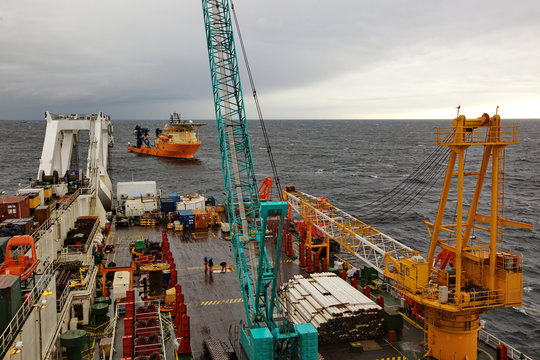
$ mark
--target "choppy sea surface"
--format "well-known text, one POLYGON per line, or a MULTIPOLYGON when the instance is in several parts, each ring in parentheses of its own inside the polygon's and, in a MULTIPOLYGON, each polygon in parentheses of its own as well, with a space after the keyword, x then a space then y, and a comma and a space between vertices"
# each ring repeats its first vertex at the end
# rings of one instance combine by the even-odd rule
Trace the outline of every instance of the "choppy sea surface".
MULTIPOLYGON (((426 255, 429 239, 423 220, 434 221, 441 190, 441 179, 425 176, 410 182, 429 183, 421 189, 428 191, 423 197, 417 196, 407 206, 389 205, 385 214, 378 217, 371 203, 404 182, 415 169, 426 169, 434 173, 436 169, 423 161, 427 158, 433 159, 434 126, 449 126, 451 121, 408 121, 402 120, 344 121, 283 120, 265 122, 282 186, 294 184, 297 189, 316 196, 324 196, 334 205, 362 220, 368 218, 372 226, 426 255)), ((535 231, 506 227, 504 233, 505 247, 524 253, 523 305, 515 308, 493 309, 483 316, 488 331, 533 358, 540 358, 540 206, 540 120, 503 120, 504 125, 519 125, 519 145, 510 145, 506 152, 505 203, 504 214, 505 218, 535 225, 535 231)), ((200 130, 203 144, 192 161, 158 158, 129 153, 126 148, 128 142, 134 143, 133 129, 136 124, 154 129, 163 126, 166 121, 116 121, 113 118, 115 145, 110 152, 110 175, 115 187, 118 181, 156 180, 164 194, 200 192, 208 196, 223 194, 223 183, 215 122, 211 120, 200 130)), ((46 125, 43 121, 1 121, 0 162, 2 170, 0 177, 0 189, 12 196, 18 187, 37 175, 46 125)), ((267 176, 273 177, 260 127, 258 121, 249 121, 249 129, 257 179, 261 181, 267 176)), ((467 170, 478 168, 479 153, 472 150, 467 155, 467 170)), ((84 168, 86 154, 82 149, 73 158, 84 168)), ((88 141, 84 134, 80 140, 88 141)))

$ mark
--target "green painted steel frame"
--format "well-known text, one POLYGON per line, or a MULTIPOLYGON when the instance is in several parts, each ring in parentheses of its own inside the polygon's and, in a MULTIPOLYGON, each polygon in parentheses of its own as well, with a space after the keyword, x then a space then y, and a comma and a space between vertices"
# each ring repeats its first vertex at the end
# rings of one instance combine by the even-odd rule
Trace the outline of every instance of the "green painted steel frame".
POLYGON ((250 241, 255 241, 256 234, 262 232, 257 218, 260 205, 258 196, 242 93, 228 0, 202 0, 203 10, 212 83, 217 127, 219 138, 223 175, 231 233, 231 241, 247 317, 248 326, 251 327, 255 312, 253 308, 255 301, 251 262, 247 249, 250 241), (240 201, 245 209, 245 219, 241 218, 239 213, 240 201), (247 220, 248 230, 244 235, 242 222, 247 220), (242 200, 236 195, 240 188, 242 200), (237 172, 233 163, 238 164, 237 172))
POLYGON ((268 327, 274 339, 274 357, 278 359, 292 359, 295 355, 297 332, 290 328, 285 318, 274 319, 274 312, 282 313, 277 298, 277 275, 281 250, 283 224, 287 209, 287 202, 278 202, 260 203, 258 195, 239 73, 228 0, 202 0, 203 12, 211 76, 224 183, 231 234, 231 243, 244 302, 248 328, 268 327), (270 261, 265 245, 266 225, 269 216, 279 216, 275 261, 270 261), (258 259, 250 258, 248 249, 252 245, 258 252, 258 259), (253 280, 254 266, 257 267, 257 278, 253 280), (245 209, 243 218, 241 208, 245 209))

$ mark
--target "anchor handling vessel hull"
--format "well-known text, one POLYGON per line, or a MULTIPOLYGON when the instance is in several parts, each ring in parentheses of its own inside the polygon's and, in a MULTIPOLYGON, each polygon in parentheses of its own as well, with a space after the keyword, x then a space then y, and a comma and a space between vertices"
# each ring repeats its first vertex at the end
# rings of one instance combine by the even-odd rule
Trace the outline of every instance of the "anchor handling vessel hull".
POLYGON ((166 144, 158 143, 157 146, 151 147, 143 146, 139 148, 132 146, 128 146, 129 151, 146 155, 157 156, 171 158, 177 158, 192 159, 197 151, 201 144, 202 143, 182 144, 166 144))

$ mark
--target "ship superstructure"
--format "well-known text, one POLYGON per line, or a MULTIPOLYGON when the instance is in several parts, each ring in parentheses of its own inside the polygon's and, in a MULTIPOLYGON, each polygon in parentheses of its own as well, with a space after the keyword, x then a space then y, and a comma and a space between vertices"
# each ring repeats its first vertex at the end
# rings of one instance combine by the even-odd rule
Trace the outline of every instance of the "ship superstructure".
MULTIPOLYGON (((38 228, 29 234, 35 243, 35 253, 39 262, 36 269, 26 278, 21 277, 10 282, 9 287, 2 286, 2 292, 9 291, 10 297, 5 302, 9 309, 3 319, 0 340, 0 356, 5 359, 31 359, 62 358, 60 335, 80 326, 89 324, 98 268, 95 264, 92 251, 102 242, 101 228, 105 222, 106 210, 111 205, 112 189, 107 172, 109 146, 113 146, 112 127, 109 116, 102 113, 88 114, 53 115, 46 111, 47 127, 37 181, 20 193, 37 193, 37 202, 47 216, 38 228), (70 169, 72 152, 81 131, 89 131, 88 165, 84 174, 82 169, 70 169), (80 280, 76 285, 61 276, 67 273, 63 270, 70 264, 76 267, 75 271, 80 272, 80 280), (74 239, 73 244, 68 244, 68 239, 74 239)), ((16 276, 0 277, 3 282, 16 276)))

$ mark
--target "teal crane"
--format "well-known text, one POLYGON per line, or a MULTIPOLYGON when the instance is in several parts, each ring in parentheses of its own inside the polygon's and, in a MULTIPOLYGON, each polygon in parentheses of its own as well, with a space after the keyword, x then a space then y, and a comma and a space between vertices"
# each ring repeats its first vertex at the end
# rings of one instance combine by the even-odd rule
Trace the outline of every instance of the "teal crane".
POLYGON ((290 359, 309 360, 317 360, 317 330, 310 324, 299 324, 293 325, 288 323, 277 300, 277 277, 281 247, 283 224, 287 209, 287 202, 260 202, 258 193, 242 92, 228 0, 202 0, 205 27, 209 59, 224 184, 231 234, 231 243, 245 309, 247 321, 241 331, 240 340, 243 349, 250 360, 290 359), (272 262, 264 242, 268 216, 279 216, 279 222, 275 255, 272 262))

